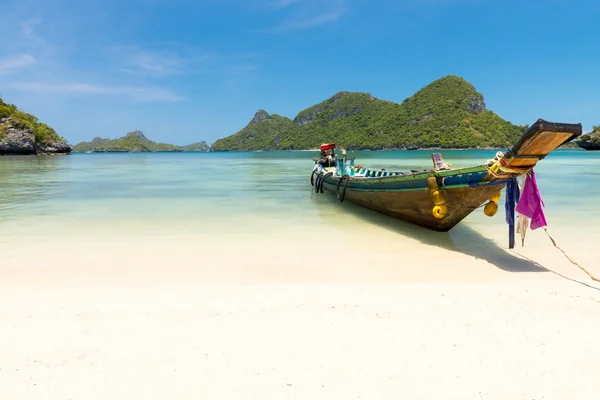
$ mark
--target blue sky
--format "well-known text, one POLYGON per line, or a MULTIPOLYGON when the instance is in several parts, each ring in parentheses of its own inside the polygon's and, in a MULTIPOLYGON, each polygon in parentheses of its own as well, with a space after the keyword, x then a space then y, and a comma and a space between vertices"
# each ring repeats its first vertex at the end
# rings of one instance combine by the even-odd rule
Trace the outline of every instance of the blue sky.
POLYGON ((142 129, 150 139, 183 145, 205 139, 209 143, 243 129, 259 108, 288 117, 343 90, 369 92, 377 98, 399 102, 433 80, 451 74, 462 76, 484 94, 488 108, 516 124, 529 124, 540 118, 563 122, 581 122, 586 130, 600 123, 600 3, 595 1, 431 0, 120 0, 0 0, 0 96, 50 124, 72 144, 98 136, 114 138, 136 129, 142 129))

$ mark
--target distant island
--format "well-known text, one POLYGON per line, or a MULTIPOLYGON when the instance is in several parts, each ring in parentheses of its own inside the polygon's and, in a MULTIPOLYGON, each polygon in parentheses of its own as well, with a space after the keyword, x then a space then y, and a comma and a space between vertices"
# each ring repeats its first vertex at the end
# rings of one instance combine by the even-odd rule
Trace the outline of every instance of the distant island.
POLYGON ((15 105, 6 103, 0 97, 0 155, 22 155, 45 154, 67 154, 72 151, 71 147, 67 144, 66 140, 57 134, 55 130, 44 123, 39 122, 37 117, 19 110, 15 105))
POLYGON ((316 149, 321 143, 334 142, 340 147, 351 149, 405 149, 428 148, 504 148, 510 146, 527 130, 527 126, 518 126, 504 120, 487 108, 482 94, 476 91, 475 87, 465 80, 456 76, 447 76, 433 82, 399 104, 374 98, 367 93, 340 92, 328 99, 301 112, 293 119, 259 110, 244 129, 228 137, 216 141, 210 150, 215 151, 288 150, 316 149))
POLYGON ((578 146, 587 150, 600 150, 600 125, 594 126, 592 132, 586 134, 581 136, 576 142, 578 146))
POLYGON ((128 133, 124 136, 113 140, 106 138, 95 137, 91 142, 82 142, 73 146, 73 151, 78 152, 208 152, 211 148, 203 141, 185 146, 178 146, 170 144, 158 143, 146 138, 142 131, 137 130, 128 133))
POLYGON ((185 152, 209 152, 210 150, 210 146, 204 141, 199 141, 201 142, 194 143, 189 145, 181 146, 182 151, 185 152))

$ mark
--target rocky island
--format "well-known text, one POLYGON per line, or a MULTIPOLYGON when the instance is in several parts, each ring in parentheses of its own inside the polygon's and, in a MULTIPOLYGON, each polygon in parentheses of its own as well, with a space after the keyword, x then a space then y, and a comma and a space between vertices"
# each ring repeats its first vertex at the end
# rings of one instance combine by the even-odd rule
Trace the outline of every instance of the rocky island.
POLYGON ((368 93, 340 92, 328 99, 301 112, 293 119, 259 110, 244 129, 228 137, 216 141, 212 147, 212 151, 292 150, 316 149, 321 143, 336 142, 338 146, 350 149, 405 149, 428 148, 502 148, 513 144, 528 127, 518 126, 504 120, 487 108, 482 94, 476 91, 475 87, 465 80, 456 76, 446 76, 426 86, 400 104, 375 98, 368 93))
POLYGON ((594 126, 592 132, 582 135, 576 143, 578 146, 587 150, 600 150, 600 125, 594 126))
POLYGON ((160 143, 155 142, 147 138, 142 131, 137 130, 128 133, 124 136, 116 139, 112 139, 96 137, 90 142, 83 142, 79 143, 72 148, 76 152, 182 152, 186 151, 205 152, 211 149, 204 141, 185 146, 177 146, 172 144, 160 143))
POLYGON ((210 147, 205 141, 201 141, 196 143, 195 143, 181 147, 182 151, 187 152, 208 152, 210 151, 210 147))
POLYGON ((23 155, 46 154, 69 154, 73 149, 67 144, 65 139, 58 135, 54 129, 43 123, 39 122, 35 116, 24 112, 18 109, 15 105, 6 103, 0 97, 0 155, 23 155))

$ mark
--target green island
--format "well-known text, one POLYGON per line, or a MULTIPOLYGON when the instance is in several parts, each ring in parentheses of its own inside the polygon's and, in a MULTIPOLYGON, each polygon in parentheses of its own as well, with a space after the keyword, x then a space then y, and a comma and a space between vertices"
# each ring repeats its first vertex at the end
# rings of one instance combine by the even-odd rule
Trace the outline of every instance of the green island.
POLYGON ((583 135, 576 141, 576 145, 587 150, 600 150, 600 125, 596 126, 593 126, 593 131, 583 135))
POLYGON ((12 104, 6 103, 0 97, 0 155, 5 154, 52 154, 69 153, 72 149, 61 136, 57 134, 55 130, 46 124, 39 121, 37 117, 22 111, 12 104))
POLYGON ((477 92, 474 86, 462 78, 451 75, 435 81, 420 90, 400 104, 375 98, 367 93, 340 92, 330 98, 299 113, 293 120, 279 115, 272 115, 260 109, 249 124, 242 130, 228 137, 216 141, 210 150, 215 151, 288 150, 316 149, 321 143, 334 142, 340 147, 351 149, 374 149, 457 148, 463 149, 480 148, 502 148, 512 145, 528 127, 518 126, 504 120, 492 111, 486 109, 483 95, 477 92))
POLYGON ((201 141, 195 143, 183 146, 181 146, 182 151, 185 152, 208 152, 210 151, 210 147, 205 141, 201 141))
POLYGON ((75 152, 186 152, 206 152, 211 149, 204 141, 184 146, 177 146, 172 144, 158 143, 147 138, 140 129, 129 133, 124 136, 116 139, 112 139, 96 137, 90 142, 82 142, 72 147, 75 152))

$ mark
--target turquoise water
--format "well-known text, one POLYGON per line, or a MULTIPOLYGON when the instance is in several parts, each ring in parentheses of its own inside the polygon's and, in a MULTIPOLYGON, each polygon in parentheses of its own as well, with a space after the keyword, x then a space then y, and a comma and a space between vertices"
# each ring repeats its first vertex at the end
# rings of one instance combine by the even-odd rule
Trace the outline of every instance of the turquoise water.
MULTIPOLYGON (((317 195, 312 193, 309 178, 316 152, 250 152, 246 153, 164 153, 78 154, 56 157, 0 157, 0 234, 8 226, 33 226, 41 224, 78 224, 93 230, 96 225, 125 224, 142 229, 152 226, 193 226, 199 229, 210 229, 218 226, 230 229, 260 229, 262 223, 289 227, 327 223, 352 224, 350 228, 360 230, 362 224, 374 224, 369 218, 359 218, 370 213, 347 203, 339 205, 330 194, 317 195)), ((596 225, 600 220, 600 170, 600 152, 587 152, 580 150, 557 150, 540 163, 536 169, 549 223, 565 227, 576 227, 594 234, 596 225)), ((353 153, 357 164, 391 170, 428 169, 432 164, 430 151, 358 151, 353 153)), ((457 167, 479 164, 494 156, 495 151, 442 151, 444 160, 457 167)), ((475 229, 504 224, 503 211, 491 220, 476 211, 463 222, 475 229)))

